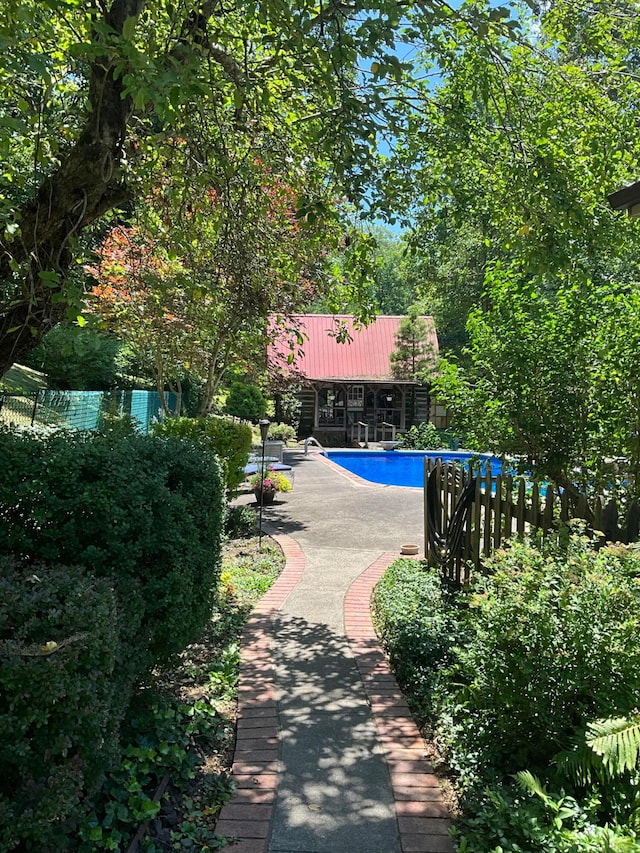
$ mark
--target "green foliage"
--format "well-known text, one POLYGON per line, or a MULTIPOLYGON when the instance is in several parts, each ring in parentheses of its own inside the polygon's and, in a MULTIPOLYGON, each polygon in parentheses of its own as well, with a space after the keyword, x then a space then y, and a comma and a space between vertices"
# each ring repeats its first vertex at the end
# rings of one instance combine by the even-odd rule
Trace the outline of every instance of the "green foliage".
POLYGON ((139 433, 140 429, 140 422, 135 418, 128 414, 120 413, 114 413, 107 411, 101 411, 98 423, 98 428, 101 432, 113 435, 130 435, 139 433))
POLYGON ((270 440, 278 440, 282 441, 286 444, 291 441, 295 441, 296 437, 296 432, 293 426, 285 423, 271 423, 269 427, 268 438, 270 440))
POLYGON ((9 558, 0 557, 0 764, 3 770, 0 780, 0 846, 3 850, 24 849, 36 851, 66 849, 65 840, 82 812, 84 798, 96 792, 105 769, 117 758, 120 723, 129 700, 129 689, 117 669, 121 657, 119 609, 109 580, 98 580, 81 569, 62 564, 54 567, 36 563, 25 569, 9 558))
POLYGON ((228 617, 237 619, 244 616, 270 587, 284 567, 285 559, 280 547, 269 540, 263 540, 261 549, 258 550, 258 537, 251 540, 247 540, 225 557, 222 581, 227 584, 227 598, 220 614, 223 620, 228 617))
POLYGON ((225 533, 227 537, 232 539, 248 537, 255 532, 256 522, 256 516, 255 511, 249 506, 243 505, 227 506, 225 518, 225 533))
POLYGON ((390 368, 393 376, 398 379, 425 382, 433 370, 434 366, 434 353, 429 337, 429 330, 426 322, 419 315, 417 306, 413 306, 409 311, 409 315, 400 322, 396 338, 394 351, 390 354, 390 368))
POLYGON ((449 698, 444 712, 457 719, 451 741, 455 764, 468 764, 468 755, 477 755, 479 771, 492 764, 508 772, 547 767, 561 743, 584 721, 613 714, 629 714, 634 707, 640 687, 640 648, 637 637, 640 591, 636 579, 640 569, 640 555, 606 548, 594 552, 586 541, 574 536, 566 547, 548 541, 538 547, 518 542, 497 553, 489 563, 490 575, 479 583, 471 602, 469 622, 474 634, 458 654, 452 677, 462 687, 449 698))
MULTIPOLYGON (((284 312, 299 293, 342 288, 357 298, 363 265, 355 240, 341 248, 346 259, 344 275, 334 273, 327 248, 337 250, 352 212, 351 204, 365 198, 365 184, 378 158, 374 141, 383 121, 401 121, 406 110, 404 100, 386 96, 386 85, 397 87, 409 66, 392 53, 399 21, 394 3, 359 2, 348 10, 319 12, 312 3, 295 8, 268 0, 252 8, 214 10, 189 2, 179 7, 152 0, 142 6, 116 0, 93 13, 74 0, 63 9, 29 0, 11 0, 0 27, 2 113, 0 117, 0 153, 5 167, 0 182, 0 232, 4 240, 0 271, 4 349, 0 371, 4 373, 18 335, 21 352, 33 347, 53 318, 65 312, 75 319, 83 309, 85 292, 75 263, 86 259, 85 231, 126 202, 136 222, 158 204, 166 244, 180 227, 185 261, 197 258, 193 286, 177 289, 194 303, 214 303, 222 290, 223 317, 232 321, 231 336, 245 337, 247 318, 251 335, 264 317, 262 306, 275 299, 284 312), (215 227, 206 231, 192 202, 203 200, 214 214, 215 227), (376 73, 353 74, 357 57, 376 60, 376 73), (284 199, 273 226, 266 201, 271 192, 284 199), (209 26, 216 28, 215 49, 202 53, 202 37, 209 26), (267 176, 265 188, 251 176, 260 171, 267 176), (302 243, 305 250, 290 251, 293 243, 302 243), (16 40, 15 31, 35 36, 16 40), (137 152, 124 162, 124 150, 137 152), (35 300, 43 311, 29 311, 35 300), (86 200, 78 212, 78 197, 86 200)), ((448 14, 419 10, 425 36, 430 34, 436 17, 448 22, 448 14)), ((200 322, 192 337, 195 347, 209 328, 200 322)), ((225 340, 220 362, 235 355, 225 340)), ((220 366, 215 357, 208 363, 216 374, 220 366)))
MULTIPOLYGON (((210 703, 201 700, 187 704, 143 693, 134 707, 122 731, 123 748, 120 765, 109 772, 99 795, 93 799, 91 809, 80 823, 78 853, 102 850, 118 850, 126 848, 141 823, 157 817, 162 805, 151 798, 163 776, 169 772, 174 788, 184 789, 195 774, 195 768, 200 762, 199 749, 216 740, 223 728, 223 722, 210 703)), ((210 808, 221 805, 231 795, 233 788, 230 780, 221 776, 217 792, 210 790, 210 808)))
POLYGON ((117 339, 91 329, 75 326, 58 325, 47 334, 40 343, 29 355, 26 361, 26 365, 46 374, 52 387, 64 390, 106 390, 116 387, 118 380, 118 357, 121 345, 117 339))
POLYGON ((523 455, 548 479, 566 478, 576 465, 590 470, 584 481, 609 484, 601 462, 607 457, 626 457, 631 465, 621 480, 631 494, 639 494, 638 392, 638 230, 624 213, 611 211, 606 195, 635 180, 639 155, 635 106, 638 96, 637 57, 638 17, 633 3, 578 5, 561 0, 548 4, 525 3, 518 8, 524 38, 511 40, 499 19, 490 16, 477 30, 460 28, 459 38, 439 40, 434 49, 426 45, 422 60, 438 70, 439 84, 435 90, 427 74, 420 105, 388 164, 389 192, 397 197, 399 186, 415 204, 416 227, 409 240, 422 272, 418 293, 436 319, 441 347, 449 363, 440 372, 443 383, 437 395, 453 410, 455 427, 468 432, 472 448, 523 455), (620 135, 611 137, 610 127, 616 126, 620 135))
POLYGON ((503 784, 497 784, 467 804, 469 815, 454 831, 457 853, 475 853, 480 850, 495 853, 640 853, 640 841, 634 829, 625 825, 598 826, 595 811, 589 803, 582 807, 571 795, 550 793, 530 774, 519 774, 519 786, 522 792, 503 784))
POLYGON ((374 226, 372 233, 376 243, 377 253, 375 275, 375 295, 379 312, 384 315, 404 315, 415 301, 418 282, 416 275, 414 259, 408 252, 407 244, 403 238, 399 237, 389 230, 374 226))
POLYGON ((438 572, 412 560, 399 560, 392 565, 375 587, 372 598, 373 619, 401 686, 408 691, 423 715, 432 709, 432 694, 441 670, 453 662, 452 652, 460 628, 458 618, 451 613, 450 594, 438 572))
POLYGON ((251 447, 252 435, 251 429, 247 424, 237 423, 223 417, 193 418, 169 418, 154 426, 154 434, 161 436, 177 436, 201 443, 219 456, 223 463, 226 486, 228 491, 233 491, 244 480, 243 466, 247 464, 248 456, 251 447))
POLYGON ((418 562, 400 561, 391 567, 373 592, 375 621, 404 690, 425 724, 435 732, 435 742, 455 773, 465 815, 457 830, 457 849, 469 853, 484 850, 494 853, 583 853, 601 851, 639 851, 637 834, 640 805, 637 765, 639 748, 637 698, 640 687, 640 644, 638 640, 640 553, 635 547, 611 546, 595 550, 584 537, 565 533, 553 542, 513 542, 492 558, 487 574, 470 589, 450 596, 435 572, 430 576, 418 562), (525 793, 516 791, 508 778, 516 773, 525 793))
POLYGON ((569 472, 587 451, 586 437, 590 402, 589 382, 590 364, 593 357, 593 325, 580 306, 590 286, 587 282, 557 294, 540 291, 515 271, 496 266, 487 277, 487 293, 490 309, 472 312, 469 322, 471 368, 464 372, 452 364, 442 364, 436 394, 452 409, 455 426, 465 430, 470 447, 526 457, 529 468, 564 484, 569 472))
MULTIPOLYGON (((171 806, 178 814, 177 822, 170 819, 169 833, 175 849, 217 850, 224 842, 211 831, 212 814, 229 799, 235 785, 226 773, 197 773, 203 755, 229 750, 232 733, 228 718, 216 709, 219 702, 228 708, 229 698, 235 690, 239 671, 238 643, 242 628, 253 605, 273 582, 284 562, 282 550, 266 541, 258 554, 255 539, 229 543, 218 587, 217 605, 204 633, 192 649, 187 650, 173 671, 160 673, 161 692, 146 688, 136 696, 122 729, 122 761, 110 771, 100 792, 93 798, 78 831, 79 839, 68 840, 69 848, 85 853, 97 850, 126 850, 141 822, 150 818, 164 829, 160 805, 151 798, 165 772, 171 775, 171 806), (187 704, 165 693, 169 684, 182 695, 188 687, 196 690, 203 697, 187 704)), ((155 840, 153 827, 145 844, 152 850, 155 840)))
POLYGON ((299 395, 301 387, 298 383, 292 381, 291 376, 284 375, 282 370, 272 364, 268 364, 268 384, 274 399, 274 415, 278 425, 291 426, 293 433, 292 439, 296 438, 298 434, 302 406, 299 395))
POLYGON ((599 286, 576 275, 557 282, 554 289, 534 286, 514 268, 507 270, 497 265, 487 277, 488 308, 472 312, 468 326, 471 341, 467 350, 469 361, 464 369, 452 362, 441 362, 436 394, 451 409, 456 427, 464 429, 469 448, 522 456, 528 468, 568 489, 575 482, 581 490, 616 489, 623 495, 637 495, 640 488, 640 445, 637 431, 630 426, 638 419, 638 379, 635 357, 640 309, 638 287, 599 286), (615 473, 612 469, 610 458, 619 459, 615 473))
POLYGON ((439 432, 432 422, 427 423, 413 424, 402 437, 402 446, 404 449, 427 450, 436 450, 443 447, 443 441, 439 432))
POLYGON ((260 389, 255 386, 239 382, 236 382, 231 385, 225 404, 225 412, 233 416, 254 422, 264 416, 266 409, 266 401, 260 389))
POLYGON ((416 271, 415 275, 418 281, 417 294, 433 318, 438 334, 439 353, 448 358, 453 357, 462 363, 466 360, 465 349, 468 339, 466 325, 470 311, 482 303, 487 257, 486 239, 481 225, 464 219, 453 229, 449 210, 441 209, 434 222, 430 224, 427 236, 419 227, 411 236, 416 271))
POLYGON ((612 778, 619 776, 625 773, 640 769, 640 715, 636 713, 633 718, 617 718, 597 721, 589 724, 586 742, 593 752, 601 758, 603 766, 607 774, 612 778))
POLYGON ((258 471, 249 478, 249 483, 253 489, 257 489, 261 488, 265 491, 287 492, 291 491, 292 486, 290 481, 283 472, 274 470, 271 465, 263 471, 258 471))
POLYGON ((572 747, 563 751, 554 759, 559 775, 572 780, 575 784, 585 787, 596 781, 606 783, 634 772, 640 768, 640 716, 636 713, 630 717, 612 718, 590 722, 585 730, 575 737, 572 747))
POLYGON ((123 657, 118 664, 135 679, 145 675, 155 662, 168 659, 196 638, 210 616, 219 569, 223 516, 223 485, 218 466, 211 453, 173 437, 77 433, 56 433, 42 438, 5 429, 0 432, 0 464, 4 474, 0 490, 0 540, 4 551, 26 559, 65 565, 76 562, 97 576, 113 580, 122 616, 123 657))

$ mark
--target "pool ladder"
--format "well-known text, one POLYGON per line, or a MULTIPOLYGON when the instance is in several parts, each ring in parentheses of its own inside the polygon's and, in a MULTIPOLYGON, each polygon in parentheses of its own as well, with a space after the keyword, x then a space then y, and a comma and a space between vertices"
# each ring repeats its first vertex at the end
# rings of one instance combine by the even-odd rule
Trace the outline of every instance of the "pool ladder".
POLYGON ((304 443, 304 450, 305 456, 309 451, 309 444, 312 443, 316 446, 324 453, 325 449, 319 441, 313 436, 309 436, 304 443))

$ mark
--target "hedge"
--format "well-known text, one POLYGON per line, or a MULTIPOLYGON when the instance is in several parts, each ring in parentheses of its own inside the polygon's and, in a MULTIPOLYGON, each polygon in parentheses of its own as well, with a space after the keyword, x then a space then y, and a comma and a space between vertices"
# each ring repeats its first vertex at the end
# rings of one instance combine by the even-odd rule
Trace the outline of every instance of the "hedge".
POLYGON ((203 448, 178 439, 131 435, 59 432, 42 438, 5 429, 0 430, 0 551, 26 559, 61 565, 79 564, 100 578, 112 578, 122 613, 122 667, 128 669, 132 681, 141 679, 156 663, 165 661, 197 638, 209 620, 220 565, 224 506, 224 489, 217 459, 203 448))
POLYGON ((176 436, 193 440, 214 451, 222 460, 227 487, 229 491, 234 491, 243 480, 245 476, 242 469, 247 463, 252 441, 252 429, 248 424, 240 423, 219 417, 211 417, 198 419, 183 417, 166 419, 153 427, 154 434, 164 436, 176 436))
POLYGON ((9 558, 0 558, 0 775, 0 849, 8 851, 17 848, 41 851, 66 849, 66 840, 80 814, 82 799, 98 787, 103 771, 117 757, 118 733, 129 696, 116 675, 119 640, 119 626, 115 595, 108 581, 95 579, 77 567, 34 565, 27 571, 9 558))

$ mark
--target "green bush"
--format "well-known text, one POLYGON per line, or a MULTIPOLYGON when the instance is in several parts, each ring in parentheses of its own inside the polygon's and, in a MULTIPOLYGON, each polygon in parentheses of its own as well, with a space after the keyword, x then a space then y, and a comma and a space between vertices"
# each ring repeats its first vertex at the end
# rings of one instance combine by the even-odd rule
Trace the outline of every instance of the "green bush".
POLYGON ((375 624, 401 686, 411 695, 413 704, 420 709, 421 715, 428 714, 431 709, 432 694, 440 671, 453 661, 452 650, 458 639, 460 627, 451 605, 451 594, 438 572, 414 560, 399 560, 390 566, 375 588, 372 597, 372 613, 375 624))
POLYGON ((452 736, 459 763, 464 755, 478 755, 482 766, 493 765, 508 773, 523 769, 544 769, 574 731, 593 719, 630 714, 640 694, 640 554, 623 548, 604 548, 596 552, 585 539, 575 536, 564 546, 548 541, 536 547, 518 542, 497 553, 489 564, 491 575, 480 583, 472 600, 469 621, 472 636, 467 646, 459 650, 452 679, 464 687, 451 695, 448 710, 453 722, 452 736))
POLYGON ((168 435, 191 439, 202 444, 216 453, 222 461, 228 491, 234 491, 244 479, 245 475, 242 469, 247 463, 252 440, 252 431, 250 425, 235 422, 223 417, 212 417, 200 419, 182 417, 168 419, 154 426, 153 431, 156 435, 168 436, 168 435))
MULTIPOLYGON (((635 834, 640 801, 637 770, 606 781, 596 774, 589 783, 571 779, 570 767, 585 767, 584 730, 593 719, 634 717, 640 690, 640 549, 617 545, 596 550, 585 537, 564 534, 556 541, 511 543, 488 563, 486 575, 469 590, 450 595, 435 573, 425 572, 423 564, 403 560, 390 567, 375 589, 373 599, 375 621, 409 701, 428 720, 456 778, 465 817, 458 825, 457 848, 461 853, 484 851, 511 853, 588 853, 605 850, 640 853, 640 844, 635 834), (533 770, 543 782, 537 782, 531 774, 518 773, 517 779, 529 778, 531 784, 518 791, 512 781, 517 771, 533 770), (547 794, 544 784, 560 793, 547 794)), ((594 730, 619 729, 623 722, 617 719, 594 730)), ((627 754, 635 754, 627 739, 627 754)))
POLYGON ((245 538, 254 534, 256 529, 256 512, 251 506, 241 505, 239 506, 228 506, 225 518, 225 532, 228 538, 245 538))
POLYGON ((249 420, 254 422, 264 416, 266 409, 266 401, 260 389, 255 386, 246 384, 240 382, 236 382, 231 385, 225 404, 225 412, 230 415, 243 419, 249 420))
POLYGON ((52 388, 79 390, 107 390, 118 386, 118 369, 119 355, 122 345, 118 338, 90 328, 59 324, 49 331, 42 340, 26 357, 25 364, 46 374, 52 388))
POLYGON ((142 677, 156 662, 164 661, 196 639, 210 616, 220 564, 224 501, 224 491, 217 462, 212 453, 178 438, 69 432, 38 437, 5 429, 0 431, 0 539, 2 552, 55 564, 79 564, 98 577, 113 578, 121 612, 124 649, 122 666, 129 669, 133 680, 142 677))
POLYGON ((290 441, 295 441, 296 437, 296 432, 293 426, 283 423, 273 423, 269 425, 268 440, 281 440, 286 444, 290 441))
POLYGON ((0 849, 7 851, 17 848, 38 851, 67 849, 65 839, 81 813, 80 801, 98 787, 104 769, 114 762, 117 752, 119 726, 128 700, 128 692, 115 673, 119 647, 119 625, 114 593, 106 580, 96 580, 77 567, 33 565, 28 571, 4 556, 0 560, 0 776, 0 849))
POLYGON ((443 447, 443 441, 437 429, 433 423, 421 423, 412 426, 402 437, 402 447, 405 449, 428 450, 435 450, 443 447))

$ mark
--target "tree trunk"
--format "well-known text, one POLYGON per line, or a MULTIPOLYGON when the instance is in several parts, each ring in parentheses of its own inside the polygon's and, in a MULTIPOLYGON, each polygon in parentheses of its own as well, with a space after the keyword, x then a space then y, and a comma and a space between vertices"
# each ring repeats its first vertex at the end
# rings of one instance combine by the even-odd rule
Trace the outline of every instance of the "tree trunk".
MULTIPOLYGON (((123 73, 114 78, 114 68, 121 59, 110 45, 111 52, 95 59, 91 67, 88 90, 89 111, 78 139, 56 171, 46 178, 33 198, 23 204, 15 215, 21 231, 11 241, 2 244, 0 255, 0 281, 12 294, 7 300, 5 309, 0 308, 0 378, 18 360, 35 347, 49 329, 64 317, 68 300, 66 288, 72 269, 74 241, 85 228, 129 198, 129 193, 121 175, 121 166, 128 125, 133 113, 132 98, 123 95, 123 73), (55 273, 54 277, 42 278, 41 273, 55 273)), ((140 16, 146 0, 113 0, 102 22, 122 36, 125 20, 140 16)), ((180 34, 180 42, 202 43, 207 20, 214 9, 211 1, 202 4, 200 13, 187 16, 180 34)), ((101 37, 97 34, 93 37, 98 43, 101 37)))
MULTIPOLYGON (((72 244, 81 231, 126 198, 126 189, 119 179, 119 174, 126 129, 132 113, 132 100, 123 96, 122 77, 114 80, 113 61, 105 56, 96 60, 91 69, 89 92, 90 111, 78 140, 56 171, 43 182, 34 198, 22 205, 16 217, 20 227, 20 234, 6 245, 0 259, 0 282, 15 282, 17 264, 22 270, 22 280, 16 288, 17 294, 0 318, 0 377, 18 360, 32 349, 49 329, 64 316, 66 299, 61 298, 70 274, 73 257, 72 244), (41 273, 54 273, 56 277, 43 280, 41 273)), ((126 18, 139 16, 145 0, 114 0, 104 21, 120 35, 126 18)))

